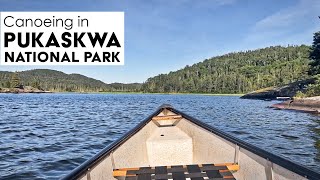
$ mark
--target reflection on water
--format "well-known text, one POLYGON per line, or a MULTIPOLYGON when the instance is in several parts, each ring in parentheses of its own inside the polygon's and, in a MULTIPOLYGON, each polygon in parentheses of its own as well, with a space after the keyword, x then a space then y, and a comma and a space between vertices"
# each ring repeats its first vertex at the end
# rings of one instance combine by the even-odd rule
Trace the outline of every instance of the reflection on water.
POLYGON ((184 95, 117 95, 95 94, 0 94, 0 131, 1 135, 0 142, 0 179, 34 179, 38 178, 51 179, 60 178, 128 131, 151 113, 159 106, 164 103, 168 103, 192 116, 233 135, 247 142, 318 171, 320 171, 320 120, 318 116, 290 111, 279 111, 265 108, 276 102, 268 101, 244 100, 237 97, 219 96, 184 95))

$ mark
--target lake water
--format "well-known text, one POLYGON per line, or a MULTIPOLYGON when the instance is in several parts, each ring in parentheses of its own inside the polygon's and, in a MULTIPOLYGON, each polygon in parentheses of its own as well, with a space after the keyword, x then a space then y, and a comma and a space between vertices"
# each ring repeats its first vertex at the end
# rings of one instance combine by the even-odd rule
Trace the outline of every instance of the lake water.
POLYGON ((313 115, 299 112, 274 110, 266 107, 277 101, 242 100, 238 97, 226 96, 180 95, 158 95, 88 94, 0 94, 0 179, 56 179, 60 178, 128 131, 158 108, 162 103, 169 103, 176 108, 213 126, 254 145, 320 172, 320 117, 313 115))

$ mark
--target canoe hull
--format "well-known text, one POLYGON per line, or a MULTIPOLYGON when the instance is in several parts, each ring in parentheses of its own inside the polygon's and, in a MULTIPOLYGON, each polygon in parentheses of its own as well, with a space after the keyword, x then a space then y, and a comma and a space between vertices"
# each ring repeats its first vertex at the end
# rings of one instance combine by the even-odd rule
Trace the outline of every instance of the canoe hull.
POLYGON ((207 164, 211 163, 215 164, 230 163, 238 164, 240 168, 237 172, 233 172, 233 176, 237 179, 320 179, 320 175, 313 171, 272 154, 253 146, 214 128, 192 117, 169 106, 163 106, 121 138, 106 148, 98 154, 80 166, 63 179, 81 179, 85 180, 104 179, 115 179, 112 173, 114 169, 136 167, 163 166, 197 164, 207 164), (169 116, 172 115, 181 115, 182 119, 164 120, 151 120, 156 116, 169 116))

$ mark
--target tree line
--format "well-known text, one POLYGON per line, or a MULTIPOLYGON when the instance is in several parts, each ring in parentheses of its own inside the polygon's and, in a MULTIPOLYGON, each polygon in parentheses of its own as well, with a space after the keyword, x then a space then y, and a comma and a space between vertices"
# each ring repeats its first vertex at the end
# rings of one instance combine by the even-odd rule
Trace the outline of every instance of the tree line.
POLYGON ((9 88, 21 88, 24 86, 31 86, 40 89, 55 92, 110 92, 114 91, 121 92, 135 92, 141 90, 141 84, 127 84, 117 83, 107 84, 99 80, 93 79, 80 74, 67 74, 59 71, 46 69, 35 69, 32 70, 17 72, 0 71, 0 87, 9 88))
POLYGON ((180 93, 245 93, 259 89, 272 86, 280 86, 299 80, 304 79, 308 77, 310 47, 305 45, 299 46, 290 46, 284 47, 280 46, 276 46, 260 49, 242 52, 232 53, 207 59, 202 62, 184 68, 177 71, 159 75, 148 79, 142 86, 142 91, 147 92, 180 93))

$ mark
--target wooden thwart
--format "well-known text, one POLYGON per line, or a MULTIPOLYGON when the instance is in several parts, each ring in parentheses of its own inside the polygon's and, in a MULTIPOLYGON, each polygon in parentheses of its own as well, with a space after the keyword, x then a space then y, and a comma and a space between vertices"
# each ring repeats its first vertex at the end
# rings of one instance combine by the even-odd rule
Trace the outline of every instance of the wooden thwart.
POLYGON ((113 176, 118 179, 124 180, 147 179, 161 179, 166 180, 170 179, 177 180, 184 180, 188 178, 203 179, 208 178, 213 180, 216 179, 230 179, 228 180, 234 179, 232 172, 239 170, 239 165, 231 163, 225 163, 223 164, 205 164, 191 165, 169 166, 146 167, 134 168, 128 168, 114 169, 113 176))
POLYGON ((180 115, 168 115, 164 116, 156 116, 151 119, 153 120, 177 120, 182 119, 182 116, 180 115))
POLYGON ((227 167, 229 171, 238 171, 239 169, 239 165, 235 164, 233 165, 228 165, 227 167))

